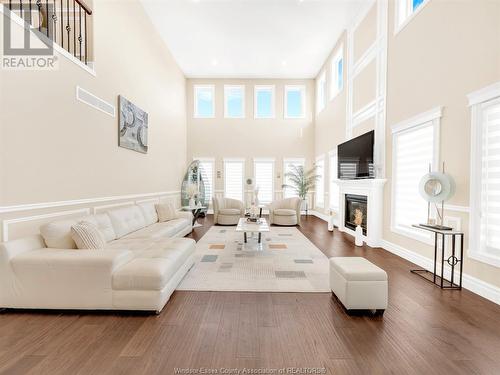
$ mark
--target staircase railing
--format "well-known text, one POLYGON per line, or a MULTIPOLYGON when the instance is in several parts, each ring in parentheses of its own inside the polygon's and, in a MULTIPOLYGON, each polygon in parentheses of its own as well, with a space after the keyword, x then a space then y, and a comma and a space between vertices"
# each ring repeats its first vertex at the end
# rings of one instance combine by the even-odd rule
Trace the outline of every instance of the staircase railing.
POLYGON ((89 29, 92 10, 81 0, 8 0, 8 9, 16 14, 29 24, 32 29, 36 29, 78 59, 88 65, 89 61, 89 52, 91 40, 89 29))

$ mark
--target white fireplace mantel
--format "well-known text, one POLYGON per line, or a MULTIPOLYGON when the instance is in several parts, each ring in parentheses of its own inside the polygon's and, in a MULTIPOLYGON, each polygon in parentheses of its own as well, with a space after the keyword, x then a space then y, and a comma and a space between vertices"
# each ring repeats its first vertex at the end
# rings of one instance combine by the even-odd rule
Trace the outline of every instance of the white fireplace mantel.
POLYGON ((384 190, 384 186, 387 180, 385 179, 362 179, 358 180, 337 180, 333 181, 339 186, 339 221, 338 225, 340 231, 355 235, 354 231, 344 226, 345 220, 345 194, 351 194, 367 196, 367 231, 364 239, 367 244, 372 247, 380 247, 382 242, 383 214, 384 204, 383 206, 384 190))

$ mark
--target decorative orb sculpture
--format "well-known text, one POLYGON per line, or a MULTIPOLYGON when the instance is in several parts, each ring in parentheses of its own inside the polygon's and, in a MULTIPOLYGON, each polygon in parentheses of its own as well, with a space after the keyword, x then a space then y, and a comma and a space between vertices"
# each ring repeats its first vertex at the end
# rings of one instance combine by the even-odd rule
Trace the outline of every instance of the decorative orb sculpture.
POLYGON ((450 175, 444 173, 438 172, 430 172, 423 176, 420 181, 419 186, 419 190, 420 194, 427 202, 434 203, 440 203, 450 199, 454 195, 455 191, 455 183, 453 179, 450 175))

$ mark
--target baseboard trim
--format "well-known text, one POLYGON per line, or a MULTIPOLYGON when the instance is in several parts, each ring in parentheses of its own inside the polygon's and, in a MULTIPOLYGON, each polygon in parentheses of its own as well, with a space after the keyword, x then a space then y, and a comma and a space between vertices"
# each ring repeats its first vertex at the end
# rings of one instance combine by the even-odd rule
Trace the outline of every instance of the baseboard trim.
MULTIPOLYGON (((500 288, 465 273, 464 272, 462 286, 466 289, 487 299, 495 303, 500 305, 500 288)), ((382 248, 427 270, 432 270, 433 266, 433 261, 429 258, 383 239, 382 244, 382 248)), ((445 274, 450 273, 445 267, 445 274)))

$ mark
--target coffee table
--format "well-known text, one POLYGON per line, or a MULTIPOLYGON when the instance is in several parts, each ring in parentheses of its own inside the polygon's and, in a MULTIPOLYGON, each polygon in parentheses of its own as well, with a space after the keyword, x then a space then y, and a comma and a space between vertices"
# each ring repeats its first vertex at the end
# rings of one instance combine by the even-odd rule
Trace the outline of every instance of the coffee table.
POLYGON ((248 239, 247 233, 258 233, 258 238, 257 242, 261 248, 262 236, 262 232, 270 232, 269 226, 265 218, 259 218, 257 222, 248 222, 246 218, 240 218, 238 224, 236 228, 236 232, 243 232, 244 236, 244 242, 247 243, 248 239))

